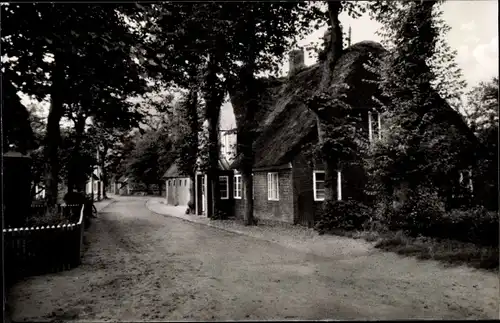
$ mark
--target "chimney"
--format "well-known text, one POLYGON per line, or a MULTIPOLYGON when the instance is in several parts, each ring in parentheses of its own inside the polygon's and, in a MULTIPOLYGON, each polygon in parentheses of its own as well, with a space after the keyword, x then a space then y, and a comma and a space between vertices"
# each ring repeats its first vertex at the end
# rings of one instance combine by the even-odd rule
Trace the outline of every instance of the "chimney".
POLYGON ((304 52, 303 48, 302 48, 290 51, 289 56, 289 76, 293 75, 294 74, 305 66, 304 59, 304 52))

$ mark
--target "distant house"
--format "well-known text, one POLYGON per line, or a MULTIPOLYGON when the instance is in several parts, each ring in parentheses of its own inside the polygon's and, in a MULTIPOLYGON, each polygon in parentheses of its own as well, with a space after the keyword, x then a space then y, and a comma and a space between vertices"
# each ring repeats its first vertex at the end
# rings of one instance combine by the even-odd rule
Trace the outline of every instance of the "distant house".
POLYGON ((168 169, 163 176, 166 183, 166 191, 165 195, 166 199, 168 205, 176 205, 187 206, 190 199, 190 191, 192 183, 191 179, 187 176, 181 174, 176 163, 173 163, 168 169))
MULTIPOLYGON (((256 116, 258 134, 254 142, 254 151, 255 155, 253 175, 254 187, 254 215, 260 218, 310 226, 314 224, 324 199, 324 169, 321 161, 312 159, 305 151, 306 146, 317 142, 316 116, 303 102, 299 94, 303 97, 310 95, 315 91, 321 78, 321 71, 319 65, 305 67, 303 51, 292 51, 290 59, 290 72, 287 78, 275 79, 267 79, 261 80, 266 91, 262 95, 260 108, 256 116)), ((363 42, 350 47, 344 53, 337 64, 334 74, 334 81, 338 83, 360 83, 362 79, 370 77, 361 64, 368 62, 370 53, 378 54, 383 50, 380 45, 370 42, 363 42)), ((362 91, 353 95, 351 104, 360 117, 359 128, 369 136, 380 133, 380 125, 371 98, 375 91, 374 87, 364 86, 362 91)), ((362 189, 364 178, 364 172, 353 167, 337 174, 335 191, 338 199, 362 199, 362 189)), ((235 216, 242 219, 244 212, 243 195, 243 184, 240 176, 236 171, 234 176, 235 216)), ((239 101, 237 93, 233 93, 231 99, 234 110, 238 109, 239 101)), ((241 161, 238 156, 230 167, 236 170, 239 166, 241 161)))
MULTIPOLYGON (((321 206, 324 196, 324 167, 321 161, 313 159, 305 150, 306 145, 317 143, 316 117, 298 96, 309 97, 317 87, 321 78, 321 72, 319 64, 305 68, 302 51, 291 51, 289 76, 279 79, 261 79, 262 85, 265 89, 260 98, 260 107, 256 114, 258 127, 254 145, 255 158, 253 167, 254 201, 254 215, 259 218, 312 226, 322 211, 321 206)), ((380 56, 385 50, 377 43, 365 41, 353 45, 345 50, 337 63, 333 72, 333 82, 337 84, 349 84, 345 100, 360 117, 358 127, 369 143, 381 139, 384 129, 384 123, 376 109, 372 97, 377 91, 376 85, 364 81, 375 77, 363 66, 371 61, 371 56, 380 56)), ((369 203, 369 199, 363 191, 367 179, 365 171, 361 166, 352 165, 337 173, 334 190, 338 200, 352 199, 369 203)), ((230 189, 228 199, 234 201, 234 215, 239 218, 243 218, 244 212, 242 179, 237 170, 241 161, 238 155, 230 165, 234 172, 226 187, 230 189)), ((462 134, 467 130, 457 113, 448 106, 445 101, 436 96, 436 104, 442 108, 439 113, 443 122, 435 126, 446 129, 453 125, 462 134)), ((237 111, 241 103, 237 91, 231 95, 232 108, 237 111)), ((470 156, 470 150, 464 149, 462 156, 470 156)), ((474 140, 468 134, 464 134, 469 143, 474 140)), ((472 161, 468 159, 464 166, 472 161)))
MULTIPOLYGON (((218 126, 219 132, 219 143, 220 149, 218 178, 220 190, 220 202, 221 210, 230 215, 233 213, 234 206, 232 193, 233 187, 233 171, 230 166, 234 159, 236 151, 235 149, 236 143, 236 129, 235 118, 232 109, 231 103, 227 100, 222 107, 218 126)), ((201 215, 210 216, 207 211, 208 204, 207 201, 207 176, 203 171, 197 170, 195 178, 195 204, 196 214, 201 215)), ((199 134, 203 137, 205 129, 199 134)), ((200 165, 200 159, 197 164, 200 165)))
POLYGON ((125 176, 121 176, 116 182, 117 192, 118 195, 130 195, 129 177, 124 175, 125 176))
POLYGON ((92 173, 87 180, 85 187, 85 190, 86 194, 92 194, 94 195, 94 199, 100 200, 102 198, 104 189, 104 184, 102 180, 102 170, 100 166, 95 166, 92 173))

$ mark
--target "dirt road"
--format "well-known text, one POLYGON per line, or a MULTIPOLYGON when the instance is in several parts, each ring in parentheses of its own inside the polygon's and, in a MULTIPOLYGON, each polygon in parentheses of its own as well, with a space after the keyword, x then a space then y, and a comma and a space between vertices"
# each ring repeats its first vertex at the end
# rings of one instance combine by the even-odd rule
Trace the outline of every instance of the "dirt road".
POLYGON ((414 260, 410 261, 374 250, 362 255, 350 255, 344 252, 337 257, 323 257, 306 253, 272 243, 153 213, 144 208, 145 199, 131 197, 114 203, 103 210, 87 235, 89 244, 81 266, 71 271, 29 278, 15 285, 10 296, 14 321, 47 321, 55 319, 88 321, 197 320, 320 319, 407 319, 414 318, 455 319, 471 318, 484 319, 498 318, 498 277, 492 274, 463 268, 433 269, 439 267, 414 260))

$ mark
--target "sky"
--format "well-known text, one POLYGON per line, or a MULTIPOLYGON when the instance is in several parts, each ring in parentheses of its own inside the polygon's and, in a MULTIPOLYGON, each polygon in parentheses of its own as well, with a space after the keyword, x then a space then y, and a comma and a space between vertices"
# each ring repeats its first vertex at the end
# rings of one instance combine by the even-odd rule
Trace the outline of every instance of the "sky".
MULTIPOLYGON (((462 69, 464 77, 468 84, 468 89, 476 85, 481 81, 488 81, 494 76, 498 76, 498 0, 471 0, 467 1, 457 0, 449 0, 442 5, 443 17, 446 22, 451 28, 447 38, 449 45, 457 51, 457 63, 462 69)), ((380 38, 374 33, 381 27, 377 22, 373 21, 366 15, 355 20, 345 15, 341 15, 340 19, 344 28, 351 25, 351 43, 355 43, 363 40, 380 41, 380 38)), ((317 41, 323 36, 325 29, 321 28, 299 42, 299 46, 307 46, 310 42, 317 41)), ((305 58, 305 65, 313 65, 316 61, 306 53, 305 58)), ((284 75, 288 72, 288 61, 284 60, 282 71, 284 75)), ((22 101, 25 105, 30 102, 29 98, 23 96, 22 101)), ((229 108, 230 104, 226 102, 223 107, 223 112, 229 108)), ((45 103, 44 111, 49 107, 45 103)), ((235 123, 232 119, 229 123, 235 123)))
MULTIPOLYGON (((472 0, 467 1, 457 0, 449 0, 442 5, 443 19, 452 28, 448 33, 447 41, 451 48, 457 51, 456 63, 461 67, 467 86, 466 91, 470 89, 482 81, 488 81, 494 76, 498 76, 498 63, 499 59, 498 50, 498 0, 472 0)), ((368 13, 359 19, 353 19, 344 14, 339 17, 344 29, 351 25, 351 44, 366 40, 380 42, 381 40, 375 33, 382 26, 369 18, 368 13)), ((299 47, 305 47, 312 42, 317 42, 324 34, 326 27, 316 31, 297 43, 299 47)), ((228 128, 234 125, 234 117, 230 116, 221 121, 228 128)), ((308 66, 315 64, 315 58, 310 58, 306 50, 304 63, 308 66)), ((223 106, 221 115, 230 114, 230 105, 227 101, 223 106)), ((288 72, 288 60, 285 59, 282 70, 284 76, 288 72)))
MULTIPOLYGON (((481 81, 487 81, 498 74, 498 1, 475 0, 471 1, 454 0, 445 2, 441 7, 443 12, 443 18, 451 28, 447 38, 449 45, 458 52, 457 63, 462 69, 465 79, 470 87, 481 81)), ((343 27, 352 26, 351 42, 354 43, 365 40, 378 41, 382 40, 374 33, 380 28, 380 24, 372 20, 366 15, 357 19, 353 19, 344 14, 340 18, 343 27)), ((299 42, 299 46, 305 46, 312 41, 317 41, 325 32, 324 28, 315 32, 299 42)), ((306 65, 312 65, 315 61, 306 55, 306 65)), ((288 61, 284 66, 284 72, 288 71, 288 61)))

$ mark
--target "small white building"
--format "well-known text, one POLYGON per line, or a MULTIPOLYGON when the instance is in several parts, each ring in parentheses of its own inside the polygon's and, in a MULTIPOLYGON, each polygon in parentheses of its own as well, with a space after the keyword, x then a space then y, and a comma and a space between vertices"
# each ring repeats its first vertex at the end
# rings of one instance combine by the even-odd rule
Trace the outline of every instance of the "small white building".
POLYGON ((189 177, 181 174, 176 163, 171 165, 163 176, 166 182, 166 191, 165 196, 168 205, 172 205, 176 206, 178 205, 187 206, 190 199, 192 182, 189 177))

